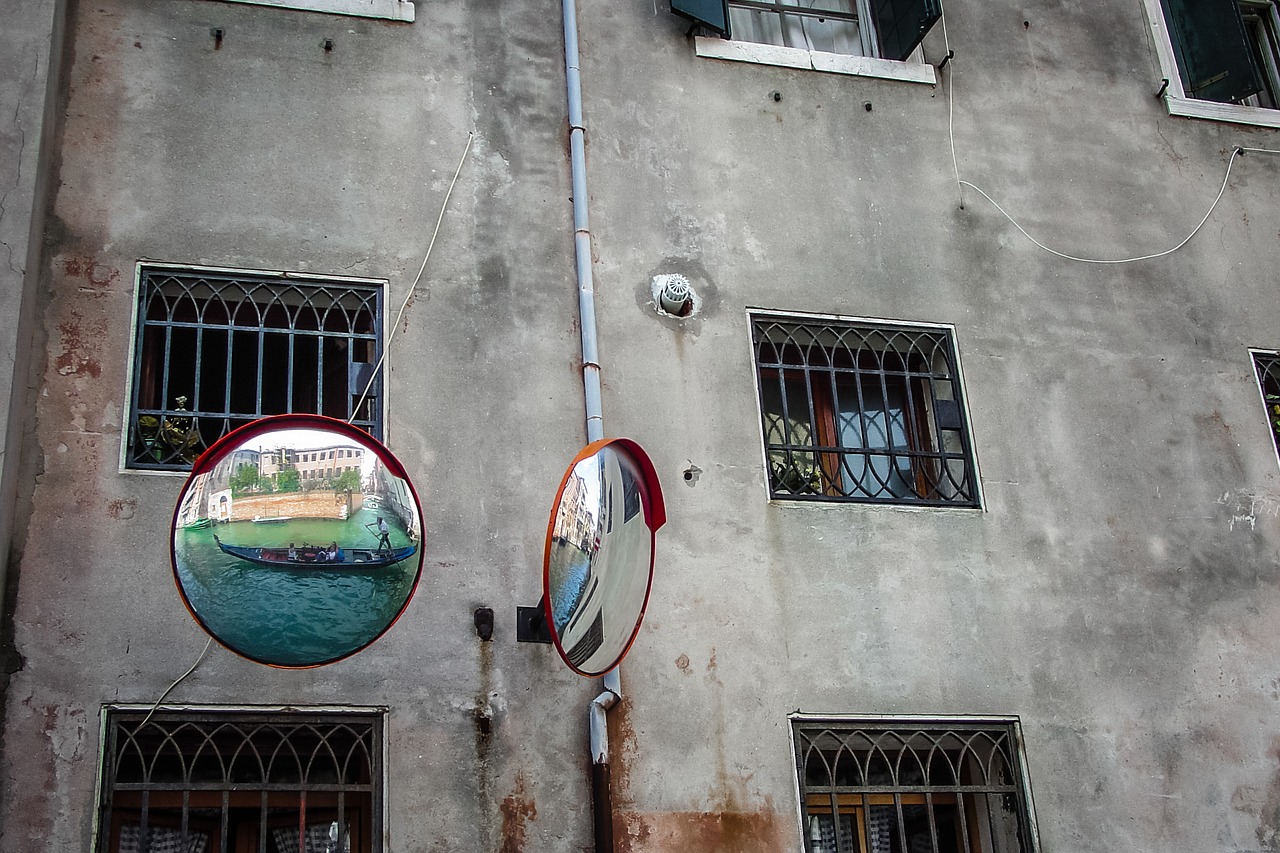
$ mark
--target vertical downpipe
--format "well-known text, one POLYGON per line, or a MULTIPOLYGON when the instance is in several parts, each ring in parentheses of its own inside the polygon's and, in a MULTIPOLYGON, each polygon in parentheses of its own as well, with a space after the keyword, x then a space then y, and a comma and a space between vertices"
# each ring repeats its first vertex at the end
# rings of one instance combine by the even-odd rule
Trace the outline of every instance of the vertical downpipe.
MULTIPOLYGON (((565 57, 570 143, 574 237, 582 353, 586 430, 589 443, 604 438, 601 394, 600 368, 597 346, 585 158, 585 128, 583 119, 575 0, 562 0, 565 41, 565 57)), ((609 770, 609 754, 606 711, 620 700, 620 678, 617 667, 603 677, 604 691, 592 701, 589 710, 590 741, 592 760, 592 792, 595 853, 613 853, 613 828, 609 770)))

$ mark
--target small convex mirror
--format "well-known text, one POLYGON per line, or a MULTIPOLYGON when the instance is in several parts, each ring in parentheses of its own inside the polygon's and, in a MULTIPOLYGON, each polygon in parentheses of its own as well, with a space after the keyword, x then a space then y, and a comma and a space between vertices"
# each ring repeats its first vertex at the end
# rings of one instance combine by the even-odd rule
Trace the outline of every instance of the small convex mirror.
POLYGON ((188 609, 205 630, 230 650, 258 662, 278 667, 310 667, 334 662, 364 649, 384 633, 406 608, 418 581, 422 562, 422 514, 417 497, 402 466, 384 446, 367 434, 343 422, 314 415, 283 415, 259 420, 220 439, 195 464, 174 514, 171 555, 175 580, 188 609))
POLYGON ((567 665, 581 675, 596 676, 606 673, 622 660, 638 632, 647 604, 653 573, 655 532, 666 522, 662 494, 652 463, 639 445, 629 439, 606 439, 592 443, 577 456, 566 473, 553 506, 544 553, 544 600, 553 642, 567 665))

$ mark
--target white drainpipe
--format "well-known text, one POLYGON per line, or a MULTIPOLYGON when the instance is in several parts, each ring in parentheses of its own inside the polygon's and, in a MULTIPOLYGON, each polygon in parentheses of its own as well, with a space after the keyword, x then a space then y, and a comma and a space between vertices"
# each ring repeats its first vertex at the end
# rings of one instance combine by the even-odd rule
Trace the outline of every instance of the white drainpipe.
MULTIPOLYGON (((575 254, 578 289, 587 439, 589 443, 604 437, 601 396, 600 369, 597 346, 585 158, 585 128, 583 119, 576 12, 576 0, 562 0, 565 41, 565 59, 570 141, 575 254)), ((591 702, 589 712, 594 828, 597 853, 613 853, 612 808, 609 793, 609 753, 606 712, 621 699, 619 671, 617 666, 603 677, 604 691, 591 702)))

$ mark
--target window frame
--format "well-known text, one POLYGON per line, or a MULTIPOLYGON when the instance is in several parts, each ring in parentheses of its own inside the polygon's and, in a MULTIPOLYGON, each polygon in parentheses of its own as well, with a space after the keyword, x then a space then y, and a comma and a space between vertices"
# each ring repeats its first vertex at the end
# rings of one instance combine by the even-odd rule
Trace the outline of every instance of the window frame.
POLYGON ((358 17, 380 19, 411 23, 415 20, 415 7, 412 0, 225 0, 227 2, 283 8, 295 10, 358 17))
MULTIPOLYGON (((141 317, 145 278, 152 270, 162 274, 191 275, 234 276, 267 284, 340 287, 350 285, 366 290, 377 290, 374 323, 374 360, 372 369, 379 378, 372 384, 379 392, 372 408, 370 435, 385 443, 388 417, 387 384, 388 375, 385 361, 378 367, 378 360, 384 357, 389 328, 386 307, 388 280, 382 279, 322 274, 300 271, 283 271, 186 264, 142 260, 135 264, 133 293, 130 303, 131 316, 127 367, 124 390, 124 418, 121 425, 118 473, 187 477, 191 466, 136 464, 132 458, 133 426, 138 400, 143 342, 141 333, 145 318, 141 317)), ((259 353, 260 367, 263 355, 259 353)))
POLYGON ((1163 79, 1168 81, 1163 90, 1163 98, 1169 115, 1273 128, 1280 128, 1280 109, 1238 104, 1221 103, 1192 98, 1187 95, 1175 55, 1172 36, 1165 19, 1161 0, 1142 0, 1150 32, 1163 79))
POLYGON ((1255 56, 1255 60, 1260 60, 1258 71, 1263 85, 1263 91, 1250 97, 1250 101, 1260 101, 1260 95, 1265 94, 1271 105, 1253 103, 1245 105, 1275 110, 1280 108, 1280 5, 1272 0, 1239 0, 1238 5, 1241 9, 1246 31, 1254 28, 1253 39, 1259 35, 1255 30, 1260 30, 1269 43, 1269 49, 1259 48, 1260 56, 1255 56), (1244 6, 1257 7, 1250 14, 1258 18, 1257 24, 1244 15, 1244 6))
MULTIPOLYGON (((747 310, 747 326, 764 476, 768 501, 786 505, 854 505, 916 510, 984 510, 984 498, 973 424, 954 325, 946 324, 773 310, 753 307, 747 310), (961 443, 959 456, 964 462, 972 493, 971 499, 926 499, 919 496, 923 465, 912 464, 915 497, 862 497, 830 493, 799 494, 777 490, 771 468, 771 455, 769 429, 762 372, 773 368, 761 365, 756 337, 757 322, 864 329, 890 335, 899 331, 945 336, 950 372, 949 380, 960 425, 948 428, 958 432, 961 443)), ((817 468, 824 473, 848 468, 841 457, 858 455, 857 448, 826 441, 840 431, 839 416, 829 402, 824 410, 822 401, 809 398, 810 424, 819 431, 817 448, 842 448, 846 453, 813 450, 817 468)), ((929 411, 932 422, 924 420, 923 400, 906 395, 913 402, 906 415, 912 426, 905 426, 908 454, 917 454, 925 464, 931 457, 956 458, 956 454, 944 450, 937 434, 939 412, 929 411), (933 447, 918 446, 921 436, 933 440, 933 447)), ((918 371, 908 370, 903 378, 904 388, 919 377, 912 375, 918 371)), ((867 371, 855 366, 844 369, 860 376, 867 371)), ((806 398, 815 384, 811 382, 804 390, 806 398)), ((881 454, 863 453, 863 458, 868 460, 881 454)))
MULTIPOLYGON (((1019 828, 1025 837, 1026 848, 1019 853, 1041 853, 1038 825, 1030 772, 1020 718, 1016 715, 919 715, 823 714, 796 712, 788 715, 793 769, 795 773, 796 811, 797 824, 801 829, 801 851, 813 853, 807 820, 809 799, 823 794, 807 794, 805 758, 801 745, 801 731, 842 732, 847 739, 868 731, 886 733, 999 732, 1008 736, 1009 752, 1009 767, 1014 777, 1011 793, 1017 796, 1019 828)), ((922 799, 931 808, 940 793, 932 789, 949 786, 900 784, 885 786, 873 785, 864 781, 863 785, 844 786, 831 784, 828 796, 835 798, 838 810, 846 802, 845 798, 862 797, 862 805, 851 802, 848 808, 855 813, 855 826, 862 826, 866 807, 889 804, 873 800, 890 798, 894 804, 907 805, 902 798, 922 799), (862 788, 860 793, 839 793, 839 787, 862 788)), ((963 793, 962 784, 951 786, 956 789, 952 805, 963 793)))
MULTIPOLYGON (((905 59, 889 59, 871 55, 854 55, 736 39, 729 35, 724 38, 700 36, 695 37, 695 54, 700 57, 777 66, 856 76, 864 76, 934 85, 938 82, 935 68, 924 60, 922 45, 917 45, 905 59)), ((868 46, 880 50, 880 44, 871 0, 853 0, 858 10, 852 16, 859 21, 859 35, 865 51, 868 46)), ((745 8, 731 0, 727 0, 724 7, 725 21, 728 21, 729 7, 745 8)), ((761 6, 777 2, 777 0, 755 0, 750 5, 761 6)), ((685 11, 675 11, 686 17, 692 17, 685 11)))
MULTIPOLYGON (((383 853, 387 847, 388 726, 389 708, 385 706, 274 706, 146 705, 114 703, 101 706, 99 717, 99 742, 92 825, 93 839, 90 849, 95 853, 111 853, 116 838, 115 789, 110 777, 115 767, 115 757, 108 753, 115 741, 113 724, 118 720, 143 722, 158 719, 162 722, 195 724, 218 725, 248 725, 257 724, 303 726, 367 724, 372 742, 367 754, 370 762, 367 797, 368 849, 359 844, 359 853, 383 853)), ((201 807, 197 803, 222 792, 222 810, 231 808, 230 794, 236 794, 235 800, 254 795, 269 801, 274 789, 276 794, 287 793, 264 780, 260 785, 232 782, 225 778, 230 771, 224 768, 223 785, 204 783, 199 787, 158 784, 147 787, 146 800, 151 792, 160 794, 159 800, 178 799, 182 812, 201 807)), ((342 787, 361 787, 357 784, 297 783, 304 814, 306 807, 306 792, 335 794, 342 787)), ((337 794, 343 814, 360 813, 361 803, 343 801, 342 795, 337 794)), ((338 813, 335 807, 319 806, 320 814, 338 813)), ((267 826, 282 825, 278 818, 267 817, 267 826)), ((156 826, 174 822, 162 817, 156 826)), ((234 850, 234 838, 228 841, 227 850, 234 850)), ((190 826, 192 816, 183 814, 190 826)), ((195 823, 209 824, 208 818, 195 823)))
POLYGON ((1262 405, 1268 431, 1271 436, 1273 449, 1278 466, 1280 463, 1280 412, 1273 411, 1273 405, 1280 406, 1280 398, 1275 404, 1269 402, 1264 372, 1271 373, 1270 366, 1274 366, 1273 378, 1277 388, 1277 397, 1280 397, 1280 350, 1249 348, 1250 359, 1256 388, 1259 394, 1259 401, 1262 405), (1270 362, 1269 366, 1262 364, 1264 360, 1270 362))

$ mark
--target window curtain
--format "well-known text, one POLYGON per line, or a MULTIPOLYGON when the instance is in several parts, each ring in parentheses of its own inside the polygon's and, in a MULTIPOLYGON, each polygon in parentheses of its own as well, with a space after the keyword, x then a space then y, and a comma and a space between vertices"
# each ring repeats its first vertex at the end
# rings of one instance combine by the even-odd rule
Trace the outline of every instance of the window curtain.
MULTIPOLYGON (((148 827, 146 838, 148 843, 146 848, 149 853, 204 853, 208 850, 209 838, 205 833, 189 830, 185 839, 180 829, 153 827, 148 827)), ((143 853, 143 836, 140 825, 123 825, 120 832, 119 853, 143 853)))
POLYGON ((844 485, 847 494, 864 494, 872 498, 907 497, 914 493, 911 471, 911 457, 905 453, 910 449, 905 389, 900 384, 881 384, 872 373, 851 382, 843 381, 838 388, 840 398, 837 403, 840 443, 844 447, 865 452, 844 454, 841 461, 847 480, 844 485))
MULTIPOLYGON (((858 23, 853 21, 814 17, 734 7, 730 6, 731 31, 735 40, 791 47, 815 51, 854 55, 864 55, 858 23)), ((857 0, 821 0, 821 6, 812 0, 784 0, 784 5, 810 8, 814 7, 849 13, 857 13, 857 0)))
POLYGON ((337 838, 337 823, 309 824, 300 845, 299 829, 295 827, 272 830, 272 837, 277 853, 348 853, 350 848, 348 831, 340 844, 337 838))

